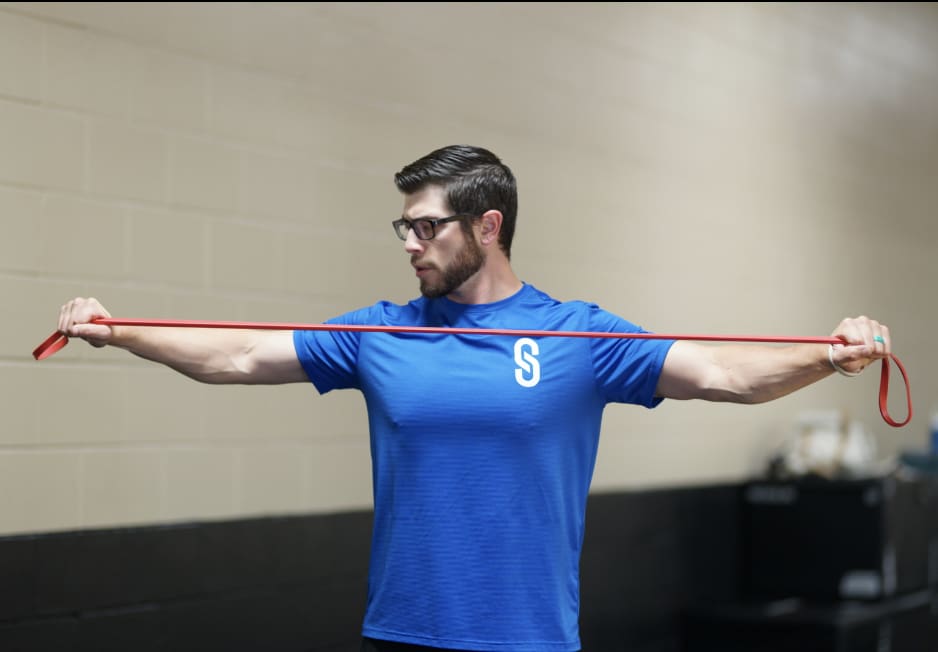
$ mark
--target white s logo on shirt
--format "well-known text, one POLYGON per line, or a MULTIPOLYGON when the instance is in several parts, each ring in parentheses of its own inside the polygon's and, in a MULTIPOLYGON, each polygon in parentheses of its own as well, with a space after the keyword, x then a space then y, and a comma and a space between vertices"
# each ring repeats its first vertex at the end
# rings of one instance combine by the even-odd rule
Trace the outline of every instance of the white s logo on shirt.
POLYGON ((536 357, 539 352, 538 344, 533 340, 529 338, 521 338, 516 341, 514 348, 514 358, 515 362, 518 366, 515 370, 515 378, 518 384, 524 387, 533 387, 538 384, 540 377, 540 366, 536 357))

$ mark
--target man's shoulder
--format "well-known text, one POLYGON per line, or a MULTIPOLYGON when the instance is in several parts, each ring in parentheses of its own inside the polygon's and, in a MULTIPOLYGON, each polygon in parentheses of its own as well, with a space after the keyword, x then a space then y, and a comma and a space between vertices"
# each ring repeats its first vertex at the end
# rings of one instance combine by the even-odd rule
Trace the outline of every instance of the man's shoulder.
POLYGON ((596 332, 618 331, 627 332, 643 332, 643 328, 618 314, 604 308, 594 301, 579 299, 557 299, 531 286, 532 296, 532 301, 539 303, 547 311, 564 318, 577 318, 582 320, 583 328, 596 332))
POLYGON ((330 319, 327 323, 366 325, 394 324, 416 319, 424 311, 422 297, 403 304, 394 303, 388 300, 382 300, 370 305, 358 308, 347 312, 330 319))
POLYGON ((525 302, 533 307, 537 307, 562 312, 587 314, 603 310, 594 302, 578 299, 563 299, 557 298, 529 284, 525 284, 525 302))

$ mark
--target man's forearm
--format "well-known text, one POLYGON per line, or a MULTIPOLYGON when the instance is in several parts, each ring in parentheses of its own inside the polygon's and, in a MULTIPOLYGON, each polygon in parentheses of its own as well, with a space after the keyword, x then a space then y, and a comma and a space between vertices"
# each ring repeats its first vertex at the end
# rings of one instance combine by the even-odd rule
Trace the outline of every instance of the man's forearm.
POLYGON ((158 327, 115 326, 109 344, 124 349, 142 358, 162 364, 200 382, 218 384, 250 382, 251 367, 249 355, 256 345, 257 334, 251 331, 194 329, 158 327))
POLYGON ((708 399, 750 404, 764 403, 787 395, 829 376, 833 371, 826 354, 827 345, 798 344, 784 347, 756 347, 729 345, 714 348, 714 356, 719 368, 723 370, 723 376, 709 391, 708 399))
POLYGON ((782 347, 728 344, 714 346, 681 341, 673 345, 666 359, 658 385, 658 396, 685 400, 692 399, 753 404, 766 402, 784 396, 830 375, 833 371, 826 356, 826 345, 801 344, 782 347))

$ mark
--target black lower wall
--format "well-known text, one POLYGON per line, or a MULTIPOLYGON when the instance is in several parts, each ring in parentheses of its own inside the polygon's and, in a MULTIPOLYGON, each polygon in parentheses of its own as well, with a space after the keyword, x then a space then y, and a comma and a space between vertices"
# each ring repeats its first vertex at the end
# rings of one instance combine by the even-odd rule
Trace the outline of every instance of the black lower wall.
MULTIPOLYGON (((209 651, 244 652, 358 651, 365 595, 372 512, 358 512, 48 534, 0 538, 0 649, 4 652, 209 651)), ((681 616, 691 602, 732 599, 738 590, 738 486, 717 486, 590 495, 581 568, 581 632, 584 651, 676 652, 681 649, 681 616)))

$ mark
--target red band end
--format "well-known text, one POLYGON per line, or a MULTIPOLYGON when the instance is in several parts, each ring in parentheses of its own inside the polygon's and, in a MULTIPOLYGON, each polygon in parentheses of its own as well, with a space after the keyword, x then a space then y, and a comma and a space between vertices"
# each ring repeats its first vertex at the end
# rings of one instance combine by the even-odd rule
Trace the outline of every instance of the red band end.
POLYGON ((31 355, 37 360, 42 360, 49 357, 63 348, 68 342, 68 337, 64 334, 57 331, 51 335, 36 348, 31 355))

